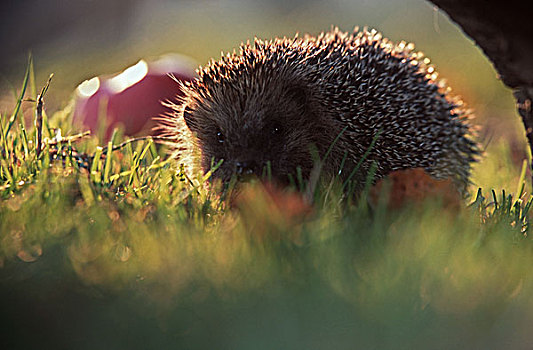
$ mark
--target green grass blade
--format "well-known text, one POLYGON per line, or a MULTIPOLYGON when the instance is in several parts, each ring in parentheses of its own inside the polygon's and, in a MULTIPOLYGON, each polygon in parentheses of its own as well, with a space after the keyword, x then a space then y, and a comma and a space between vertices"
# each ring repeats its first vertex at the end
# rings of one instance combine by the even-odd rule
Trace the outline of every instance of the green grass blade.
POLYGON ((211 169, 203 176, 202 181, 204 182, 208 180, 212 175, 222 164, 224 160, 222 159, 218 161, 218 163, 211 167, 211 169))
POLYGON ((10 168, 6 160, 5 159, 1 159, 0 162, 0 166, 1 166, 3 170, 3 174, 7 179, 7 183, 13 184, 14 182, 10 169, 10 168))
POLYGON ((27 134, 26 129, 23 122, 21 122, 20 126, 21 130, 23 146, 23 148, 25 159, 27 159, 29 155, 29 143, 27 134))
POLYGON ((302 192, 304 192, 305 188, 305 181, 304 183, 303 177, 302 170, 300 166, 299 165, 296 169, 296 174, 298 185, 299 190, 302 192))
POLYGON ((152 143, 153 145, 153 140, 149 138, 148 143, 143 149, 141 153, 139 158, 139 162, 145 159, 145 158, 147 154, 148 150, 150 150, 152 143))
POLYGON ((30 67, 32 66, 32 62, 33 60, 31 55, 30 55, 28 60, 28 64, 26 70, 23 82, 21 91, 16 103, 15 108, 6 128, 4 136, 6 138, 16 120, 16 118, 19 113, 22 101, 24 97, 28 84, 30 73, 30 67))
POLYGON ((522 167, 519 179, 517 184, 516 197, 517 199, 522 198, 525 188, 525 180, 526 172, 528 164, 526 159, 524 159, 522 165, 522 167))
POLYGON ((372 139, 371 143, 365 152, 352 171, 343 185, 342 189, 345 191, 346 187, 353 177, 357 172, 370 153, 374 147, 378 139, 381 134, 382 130, 379 130, 376 134, 374 138, 372 139))
POLYGON ((114 140, 116 136, 117 132, 117 129, 114 129, 111 137, 109 141, 108 142, 107 148, 106 157, 104 168, 104 184, 108 184, 109 182, 109 175, 111 167, 111 163, 113 147, 114 140))
MULTIPOLYGON (((36 81, 35 77, 34 64, 33 59, 31 59, 29 64, 30 68, 29 84, 31 96, 34 99, 38 98, 37 97, 37 92, 36 81)), ((32 57, 32 54, 30 50, 30 57, 32 57)))
POLYGON ((336 137, 329 147, 324 157, 323 161, 326 161, 332 151, 332 150, 334 146, 338 141, 347 129, 349 127, 347 126, 343 128, 336 137))
POLYGON ((96 183, 100 183, 101 178, 98 169, 100 163, 100 159, 102 154, 102 147, 97 147, 96 151, 94 155, 93 160, 90 171, 90 175, 92 180, 96 183))
POLYGON ((0 157, 2 157, 3 158, 7 156, 7 142, 4 131, 4 127, 3 122, 4 124, 4 119, 0 113, 0 142, 2 145, 3 150, 4 151, 0 152, 0 157))

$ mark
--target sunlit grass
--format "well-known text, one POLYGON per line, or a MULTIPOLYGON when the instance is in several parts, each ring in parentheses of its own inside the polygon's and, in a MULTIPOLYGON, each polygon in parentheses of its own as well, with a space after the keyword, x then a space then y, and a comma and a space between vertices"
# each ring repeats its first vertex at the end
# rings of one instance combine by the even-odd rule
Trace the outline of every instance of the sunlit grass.
MULTIPOLYGON (((41 154, 37 156, 35 128, 24 126, 18 107, 12 115, 1 115, 0 162, 0 302, 5 304, 7 320, 20 312, 9 291, 15 291, 18 303, 55 308, 74 295, 81 312, 74 317, 88 330, 103 321, 91 305, 97 301, 107 306, 96 310, 117 310, 116 323, 129 325, 146 338, 153 340, 153 332, 170 335, 156 344, 200 344, 224 340, 229 348, 250 348, 260 342, 266 348, 304 348, 327 341, 335 348, 351 348, 355 341, 364 348, 375 346, 389 348, 469 348, 502 337, 518 347, 530 339, 514 335, 525 335, 533 319, 532 246, 529 224, 530 195, 521 191, 520 171, 511 164, 504 142, 495 148, 499 155, 479 164, 476 173, 487 181, 516 178, 513 188, 505 192, 473 189, 472 197, 459 208, 446 208, 431 198, 391 212, 384 203, 369 207, 364 199, 354 202, 342 197, 342 183, 318 188, 311 206, 296 192, 271 191, 256 184, 246 189, 233 210, 219 198, 217 191, 204 186, 205 177, 188 178, 173 161, 167 161, 165 150, 149 139, 128 144, 113 152, 112 147, 123 140, 117 132, 108 144, 99 147, 98 137, 81 136, 70 138, 57 132, 71 129, 69 108, 52 115, 44 126, 45 143, 41 154), (216 333, 210 320, 230 319, 225 332, 216 333), (255 330, 253 321, 275 335, 271 338, 255 330), (242 331, 248 335, 231 338, 242 331), (285 321, 283 330, 275 325, 285 321)), ((29 69, 18 100, 23 101, 25 87, 32 73, 29 69)), ((101 343, 94 339, 85 344, 89 348, 101 343)), ((130 346, 143 349, 143 341, 130 346)), ((75 327, 67 321, 60 327, 75 327)), ((114 337, 126 336, 119 331, 114 337)))

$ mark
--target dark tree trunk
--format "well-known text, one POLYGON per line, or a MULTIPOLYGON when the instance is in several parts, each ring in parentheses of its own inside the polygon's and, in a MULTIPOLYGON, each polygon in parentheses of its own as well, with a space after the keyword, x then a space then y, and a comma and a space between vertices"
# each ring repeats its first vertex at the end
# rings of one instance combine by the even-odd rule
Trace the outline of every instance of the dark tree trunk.
POLYGON ((509 87, 513 89, 518 111, 522 118, 530 148, 533 154, 533 113, 532 109, 533 91, 533 13, 530 2, 514 0, 496 2, 484 0, 429 0, 449 15, 449 17, 459 25, 467 35, 471 37, 493 63, 502 81, 509 87))

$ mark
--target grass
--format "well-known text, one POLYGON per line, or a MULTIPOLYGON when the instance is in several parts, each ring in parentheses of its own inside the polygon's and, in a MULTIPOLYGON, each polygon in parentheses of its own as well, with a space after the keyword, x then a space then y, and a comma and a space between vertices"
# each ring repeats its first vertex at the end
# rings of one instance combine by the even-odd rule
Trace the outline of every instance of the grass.
POLYGON ((165 150, 149 139, 124 144, 119 132, 102 148, 98 137, 79 134, 64 137, 61 132, 71 129, 69 106, 48 118, 38 103, 46 98, 46 88, 36 97, 30 61, 13 113, 0 115, 0 304, 4 326, 0 332, 1 348, 110 348, 265 349, 430 349, 527 349, 533 342, 530 332, 533 321, 533 245, 529 223, 531 200, 523 185, 525 171, 518 183, 517 195, 480 189, 461 208, 447 208, 436 198, 391 211, 382 203, 369 208, 365 199, 355 203, 342 197, 342 183, 317 187, 312 208, 295 192, 271 192, 256 184, 245 191, 236 211, 205 185, 206 176, 187 177, 174 162, 167 160, 165 150), (20 103, 33 103, 40 130, 25 125, 20 113, 20 103), (42 148, 35 142, 42 131, 42 148))

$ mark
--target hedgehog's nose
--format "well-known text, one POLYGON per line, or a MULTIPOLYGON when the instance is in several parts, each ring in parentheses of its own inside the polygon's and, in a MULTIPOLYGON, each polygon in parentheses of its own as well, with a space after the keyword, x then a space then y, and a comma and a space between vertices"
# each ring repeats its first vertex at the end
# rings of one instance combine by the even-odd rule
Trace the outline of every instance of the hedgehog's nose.
POLYGON ((256 163, 252 161, 242 161, 240 162, 236 162, 236 173, 239 175, 252 175, 254 172, 256 163))

